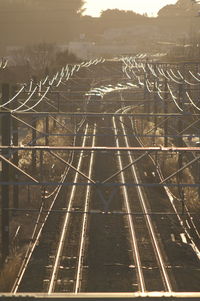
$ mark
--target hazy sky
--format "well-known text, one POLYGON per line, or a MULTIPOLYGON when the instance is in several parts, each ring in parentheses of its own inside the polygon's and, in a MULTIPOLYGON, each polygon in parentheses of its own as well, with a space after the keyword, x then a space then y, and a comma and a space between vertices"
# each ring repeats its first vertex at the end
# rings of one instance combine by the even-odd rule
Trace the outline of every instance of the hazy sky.
POLYGON ((86 2, 85 6, 86 10, 83 14, 95 16, 99 16, 101 10, 111 9, 115 8, 127 10, 132 10, 138 13, 142 14, 146 12, 149 16, 156 16, 156 15, 159 10, 159 9, 168 4, 174 4, 178 1, 176 0, 85 0, 86 2))

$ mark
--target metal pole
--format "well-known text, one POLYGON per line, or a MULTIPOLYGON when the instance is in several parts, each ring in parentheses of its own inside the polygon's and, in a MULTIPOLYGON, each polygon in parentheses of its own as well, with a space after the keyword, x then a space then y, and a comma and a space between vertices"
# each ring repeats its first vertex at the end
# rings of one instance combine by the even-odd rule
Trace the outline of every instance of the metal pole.
MULTIPOLYGON (((32 129, 32 140, 35 146, 36 143, 36 139, 37 137, 36 135, 36 131, 35 129, 37 128, 37 120, 38 119, 34 118, 33 123, 33 128, 36 128, 34 129, 32 129)), ((35 173, 36 169, 36 162, 37 164, 36 159, 36 152, 34 149, 32 152, 32 169, 35 173)))
MULTIPOLYGON (((148 115, 150 112, 150 94, 147 88, 147 81, 150 77, 148 66, 148 60, 147 58, 145 65, 145 70, 146 72, 144 74, 144 100, 146 100, 145 105, 146 110, 145 108, 145 110, 148 115)), ((149 121, 149 116, 147 116, 147 121, 149 121)))
POLYGON ((40 180, 42 183, 43 179, 43 170, 44 172, 43 167, 43 150, 41 150, 40 153, 40 180))
MULTIPOLYGON (((154 80, 154 113, 157 114, 157 101, 156 86, 156 80, 154 80)), ((154 135, 156 135, 157 127, 157 117, 155 114, 154 121, 154 135)), ((153 144, 156 145, 156 139, 154 136, 153 140, 154 138, 153 144)))
POLYGON ((200 160, 198 160, 198 181, 199 185, 198 190, 198 195, 200 201, 200 160))
MULTIPOLYGON (((13 188, 13 204, 14 208, 19 208, 19 187, 18 185, 14 185, 13 188)), ((18 145, 18 123, 16 119, 14 119, 12 120, 13 134, 13 145, 18 145)), ((19 162, 19 157, 18 152, 17 150, 13 155, 13 162, 17 167, 19 162)), ((14 172, 13 177, 14 181, 18 182, 18 173, 14 168, 14 172)))
POLYGON ((46 123, 45 128, 46 135, 45 138, 45 145, 48 146, 49 144, 49 116, 46 116, 45 123, 46 123))
MULTIPOLYGON (((13 141, 13 145, 17 146, 18 144, 18 121, 14 118, 12 118, 12 129, 13 141)), ((17 185, 13 185, 13 204, 14 208, 19 208, 19 186, 17 185)), ((18 166, 19 160, 18 150, 13 153, 13 163, 17 166, 18 166)), ((18 182, 18 173, 13 167, 13 180, 14 182, 18 182)), ((12 90, 12 94, 15 95, 16 89, 15 85, 12 90)), ((15 214, 15 212, 12 213, 15 214)))
POLYGON ((61 94, 57 93, 57 100, 58 112, 60 112, 60 95, 61 94))
MULTIPOLYGON (((185 202, 185 198, 184 191, 183 187, 178 186, 179 198, 180 196, 182 208, 182 213, 184 213, 185 202)), ((178 95, 178 99, 180 104, 183 103, 183 86, 181 83, 179 86, 178 95)), ((183 165, 183 154, 184 153, 180 152, 178 154, 178 170, 181 169, 182 169, 183 165)), ((177 124, 178 129, 178 133, 182 133, 183 127, 183 120, 182 118, 178 118, 178 126, 177 124)), ((182 181, 183 177, 183 173, 181 170, 177 175, 177 182, 179 185, 182 181)), ((183 146, 183 140, 181 134, 179 134, 178 141, 178 146, 181 147, 183 146)))
MULTIPOLYGON (((178 121, 178 134, 179 132, 178 137, 179 135, 178 140, 178 146, 181 147, 183 146, 183 140, 181 134, 183 130, 183 120, 182 116, 181 119, 179 116, 178 121)), ((182 106, 181 104, 183 103, 183 86, 181 83, 178 88, 179 89, 178 92, 178 96, 179 104, 182 106)))
MULTIPOLYGON (((9 254, 9 209, 8 211, 9 205, 9 185, 2 185, 1 190, 2 201, 1 208, 1 229, 2 255, 1 260, 2 264, 4 263, 9 254)), ((7 146, 9 146, 11 141, 11 130, 10 126, 11 124, 11 120, 10 113, 6 111, 5 112, 1 118, 1 129, 2 145, 7 146)), ((9 165, 6 161, 2 161, 2 167, 1 180, 4 182, 9 182, 9 165)), ((9 84, 2 84, 2 104, 6 103, 9 99, 9 84)), ((9 153, 7 149, 3 149, 1 154, 8 157, 9 153)))
MULTIPOLYGON (((165 77, 164 92, 165 90, 164 97, 164 113, 167 114, 168 112, 168 106, 167 101, 168 97, 167 84, 167 80, 165 77)), ((164 128, 164 136, 165 134, 164 141, 164 146, 167 147, 168 145, 168 118, 165 117, 164 128)))

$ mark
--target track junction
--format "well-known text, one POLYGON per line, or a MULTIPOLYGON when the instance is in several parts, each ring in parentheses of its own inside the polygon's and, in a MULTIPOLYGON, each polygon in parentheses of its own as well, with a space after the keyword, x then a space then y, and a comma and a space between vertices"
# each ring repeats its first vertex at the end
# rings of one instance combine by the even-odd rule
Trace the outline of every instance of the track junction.
MULTIPOLYGON (((145 55, 110 60, 98 59, 71 66, 67 65, 60 72, 39 82, 21 86, 14 96, 8 97, 8 87, 4 85, 1 119, 4 130, 9 129, 9 138, 2 134, 1 158, 2 162, 2 199, 9 201, 8 187, 13 186, 13 196, 17 198, 11 207, 6 201, 2 202, 2 259, 8 256, 11 237, 6 229, 10 224, 10 211, 20 216, 32 216, 33 230, 9 294, 0 298, 27 296, 40 299, 40 295, 34 293, 44 293, 43 298, 62 298, 62 294, 68 294, 68 298, 106 298, 162 299, 176 300, 199 298, 200 265, 199 260, 200 237, 199 208, 191 204, 190 199, 192 195, 196 203, 199 199, 199 109, 198 95, 200 83, 199 65, 190 63, 174 64, 159 62, 152 57, 147 59, 145 55), (26 207, 20 206, 20 200, 28 186, 26 207), (63 171, 58 175, 55 168, 59 161, 63 171), (9 166, 14 172, 11 179, 6 176, 9 166), (38 190, 37 203, 31 193, 34 189, 38 190), (64 144, 57 145, 56 139, 61 139, 64 144), (47 164, 51 165, 51 169, 45 172, 47 164), (26 165, 21 164, 26 159, 26 165)), ((18 237, 22 225, 18 225, 14 237, 18 237)))

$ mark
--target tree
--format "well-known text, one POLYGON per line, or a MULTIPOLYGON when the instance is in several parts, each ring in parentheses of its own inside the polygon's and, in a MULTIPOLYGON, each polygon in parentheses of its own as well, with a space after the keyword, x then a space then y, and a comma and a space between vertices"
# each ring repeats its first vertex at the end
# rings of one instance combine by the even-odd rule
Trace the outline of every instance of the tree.
POLYGON ((146 16, 138 14, 133 11, 127 10, 129 11, 124 10, 114 9, 107 9, 109 10, 102 11, 101 15, 99 19, 99 23, 107 27, 105 28, 120 27, 124 27, 131 26, 136 22, 142 22, 148 19, 146 16))
POLYGON ((127 10, 111 9, 107 9, 109 10, 102 11, 101 16, 102 19, 120 20, 130 20, 143 18, 145 17, 141 15, 134 12, 134 11, 127 10))
POLYGON ((194 16, 198 11, 200 7, 200 6, 196 1, 188 0, 178 0, 176 4, 172 5, 167 5, 162 8, 158 13, 158 16, 161 17, 175 17, 194 16))
POLYGON ((174 17, 179 16, 182 12, 180 8, 175 5, 167 5, 165 6, 159 10, 158 15, 160 17, 174 17))

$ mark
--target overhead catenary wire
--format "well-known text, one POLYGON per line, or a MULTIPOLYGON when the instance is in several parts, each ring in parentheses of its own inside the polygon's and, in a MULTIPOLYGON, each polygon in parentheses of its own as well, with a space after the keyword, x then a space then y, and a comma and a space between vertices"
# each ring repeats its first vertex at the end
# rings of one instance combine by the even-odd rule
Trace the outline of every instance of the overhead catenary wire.
MULTIPOLYGON (((75 69, 74 68, 74 70, 75 70, 75 69)), ((148 80, 149 82, 149 79, 148 80)), ((174 95, 174 97, 175 97, 175 96, 174 95)))
MULTIPOLYGON (((138 55, 140 56, 131 57, 129 58, 125 57, 124 56, 122 60, 125 65, 123 71, 130 76, 130 73, 128 73, 128 70, 132 69, 132 73, 136 79, 137 79, 139 84, 141 84, 140 80, 140 76, 136 75, 134 68, 139 72, 140 68, 143 68, 144 74, 149 72, 150 70, 150 78, 151 76, 155 77, 157 75, 158 78, 162 76, 168 80, 168 91, 174 103, 178 109, 179 111, 184 112, 186 108, 181 108, 181 107, 178 102, 177 99, 169 85, 170 81, 180 86, 186 84, 192 87, 193 86, 198 86, 200 81, 198 77, 200 74, 199 72, 195 75, 192 71, 188 70, 189 75, 193 77, 197 82, 192 82, 188 80, 186 76, 183 76, 182 72, 178 69, 166 68, 165 70, 163 67, 159 67, 159 64, 154 66, 149 63, 144 64, 144 63, 138 61, 143 59, 143 55, 138 55), (155 69, 159 72, 156 75, 155 69)), ((153 89, 152 91, 150 79, 148 77, 145 82, 146 87, 149 93, 157 93, 157 94, 161 100, 165 99, 164 98, 161 94, 165 92, 160 90, 160 86, 156 83, 154 91, 153 89)), ((198 110, 200 109, 198 105, 193 101, 189 93, 186 88, 185 92, 192 106, 198 110)))
POLYGON ((53 88, 54 86, 57 88, 62 82, 62 78, 66 77, 65 81, 69 80, 71 74, 71 77, 74 73, 79 71, 81 67, 85 67, 90 66, 94 63, 100 63, 104 60, 102 58, 97 61, 98 60, 90 60, 89 63, 87 62, 81 65, 82 64, 76 64, 72 67, 70 72, 69 65, 67 65, 64 67, 62 67, 60 73, 59 71, 51 78, 53 79, 49 79, 49 75, 46 76, 44 80, 39 81, 38 83, 34 83, 34 79, 31 79, 28 85, 24 84, 16 94, 4 104, 0 105, 0 108, 5 108, 9 110, 10 109, 5 107, 13 102, 20 94, 24 91, 25 87, 29 86, 28 91, 30 94, 28 97, 21 105, 14 109, 11 109, 11 112, 15 112, 19 110, 24 106, 26 106, 29 101, 33 96, 36 92, 36 90, 38 90, 39 97, 40 95, 42 87, 43 86, 48 82, 48 85, 46 90, 37 103, 25 110, 22 110, 25 112, 34 108, 43 100, 50 89, 50 87, 53 88), (58 80, 56 84, 54 85, 54 81, 58 80), (34 90, 33 88, 33 84, 35 84, 34 90), (66 74, 65 75, 64 70, 66 70, 66 74))
POLYGON ((178 98, 174 96, 172 91, 168 83, 167 82, 167 86, 173 101, 178 109, 182 112, 184 111, 179 105, 176 99, 178 98))
MULTIPOLYGON (((16 292, 18 288, 24 273, 26 267, 31 257, 33 251, 39 239, 41 232, 42 229, 47 218, 53 207, 54 202, 55 204, 55 199, 59 192, 61 188, 60 184, 52 193, 45 197, 45 198, 49 198, 55 194, 56 192, 56 195, 48 211, 48 213, 45 218, 45 220, 42 224, 36 238, 34 234, 33 234, 32 239, 30 245, 30 249, 27 251, 24 262, 24 265, 22 265, 21 271, 17 278, 16 282, 13 288, 13 292, 16 292)), ((43 213, 44 211, 42 206, 40 211, 40 215, 42 211, 43 213)), ((48 88, 45 92, 42 97, 44 97, 47 92, 48 88)), ((36 228, 39 224, 39 219, 38 222, 36 224, 36 228)), ((63 182, 64 180, 66 176, 63 176, 63 182)), ((35 227, 35 231, 34 233, 36 233, 36 229, 35 227)), ((31 108, 32 107, 28 108, 31 109, 31 108)), ((82 126, 82 125, 83 124, 79 125, 82 126)), ((49 88, 51 87, 47 87, 49 88)), ((37 217, 39 218, 39 216, 37 217)), ((41 99, 40 100, 41 102, 41 99)))
MULTIPOLYGON (((21 110, 23 112, 27 112, 33 109, 40 104, 49 91, 50 89, 50 85, 49 88, 48 86, 46 90, 40 99, 32 106, 27 109, 21 110)), ((13 112, 12 110, 11 112, 13 112)))
POLYGON ((151 84, 148 79, 145 81, 145 82, 147 89, 149 92, 149 93, 153 93, 154 91, 155 90, 151 89, 150 85, 151 87, 151 84))
POLYGON ((195 86, 199 84, 197 83, 192 83, 187 80, 178 69, 177 71, 183 81, 191 86, 195 86))
POLYGON ((188 92, 186 90, 186 94, 188 98, 191 103, 196 109, 200 111, 200 107, 197 106, 192 99, 188 92))
POLYGON ((166 71, 168 75, 172 81, 178 84, 182 84, 182 82, 178 81, 176 81, 178 80, 174 78, 170 73, 170 71, 166 70, 166 71))
POLYGON ((5 103, 1 105, 0 104, 0 108, 5 107, 16 99, 23 91, 25 89, 26 85, 23 85, 17 93, 10 99, 5 103))
POLYGON ((189 70, 189 72, 193 78, 199 82, 200 82, 200 78, 198 78, 193 74, 194 73, 189 70))
POLYGON ((8 60, 3 57, 1 59, 0 66, 0 70, 2 70, 6 69, 6 68, 8 64, 8 60))
POLYGON ((177 80, 181 80, 182 78, 176 75, 172 69, 170 68, 169 70, 172 74, 177 80))
POLYGON ((16 108, 12 110, 11 109, 11 113, 18 111, 18 110, 28 103, 34 94, 36 93, 37 89, 40 89, 38 88, 40 87, 36 86, 35 87, 29 96, 21 105, 16 108))
POLYGON ((153 76, 157 78, 158 77, 153 68, 150 64, 147 64, 147 65, 153 76))

